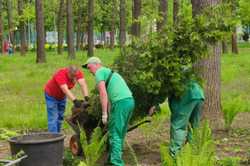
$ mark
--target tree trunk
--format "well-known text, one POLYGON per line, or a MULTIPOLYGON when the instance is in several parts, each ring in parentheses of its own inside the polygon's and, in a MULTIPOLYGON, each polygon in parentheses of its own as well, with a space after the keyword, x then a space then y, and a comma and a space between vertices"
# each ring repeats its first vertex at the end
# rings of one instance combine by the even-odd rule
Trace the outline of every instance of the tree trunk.
POLYGON ((3 40, 3 34, 4 30, 3 27, 3 17, 2 19, 3 11, 3 2, 4 1, 0 0, 0 45, 1 53, 3 54, 4 53, 3 46, 3 42, 4 38, 3 40))
POLYGON ((94 56, 94 36, 93 32, 94 24, 93 26, 94 18, 94 0, 88 0, 88 57, 94 56))
MULTIPOLYGON (((209 120, 210 124, 212 128, 221 128, 223 123, 222 121, 221 104, 221 89, 220 91, 221 84, 220 80, 221 78, 220 74, 221 70, 220 66, 221 49, 221 45, 218 43, 212 46, 211 45, 211 49, 209 53, 210 56, 208 58, 201 60, 198 64, 198 71, 203 79, 205 83, 205 95, 206 97, 203 109, 203 117, 209 120)), ((208 6, 218 5, 217 4, 221 1, 219 0, 192 0, 193 10, 193 14, 194 16, 198 14, 202 11, 202 9, 208 6)))
POLYGON ((75 59, 75 55, 74 42, 74 38, 73 21, 73 13, 72 4, 72 0, 67 0, 67 37, 68 53, 68 58, 73 59, 75 59))
POLYGON ((81 40, 82 26, 83 17, 82 12, 83 14, 83 10, 80 4, 79 7, 78 12, 77 27, 77 43, 76 41, 77 45, 76 43, 76 49, 79 50, 80 50, 81 44, 81 40))
POLYGON ((224 54, 228 53, 227 42, 225 39, 222 41, 222 53, 224 54))
POLYGON ((141 13, 141 0, 133 0, 132 16, 132 29, 131 31, 133 36, 138 37, 140 37, 140 24, 139 17, 141 13))
POLYGON ((180 3, 180 0, 173 0, 173 18, 174 26, 178 21, 178 15, 180 3))
MULTIPOLYGON (((232 37, 232 43, 231 41, 232 45, 232 53, 237 54, 238 54, 238 50, 237 39, 237 34, 236 27, 233 28, 232 37)), ((232 0, 232 16, 235 17, 237 16, 237 0, 232 0)))
MULTIPOLYGON (((115 39, 115 14, 112 15, 111 24, 110 39, 110 49, 114 50, 112 49, 114 49, 115 39)), ((113 7, 113 11, 116 11, 116 1, 114 0, 112 2, 113 7)))
POLYGON ((36 9, 36 21, 37 43, 37 57, 36 62, 38 63, 42 63, 46 62, 45 47, 44 49, 45 42, 44 27, 44 23, 43 6, 43 0, 37 0, 35 1, 36 9))
POLYGON ((237 54, 239 53, 238 50, 237 37, 236 28, 233 29, 232 38, 232 53, 237 54))
POLYGON ((159 14, 160 18, 157 22, 157 31, 161 31, 162 28, 166 25, 167 21, 167 15, 168 1, 166 0, 160 0, 159 7, 159 14))
POLYGON ((120 47, 123 48, 125 46, 126 42, 126 0, 120 0, 120 28, 119 37, 120 47))
MULTIPOLYGON (((24 20, 20 20, 19 24, 20 34, 20 38, 21 42, 20 51, 21 55, 24 56, 26 52, 27 48, 26 39, 25 27, 25 23, 24 20)), ((24 4, 23 0, 18 0, 18 12, 19 16, 22 16, 23 14, 23 7, 24 6, 23 2, 24 4)))
POLYGON ((64 16, 65 10, 65 0, 60 0, 60 4, 58 14, 57 26, 58 36, 58 45, 57 52, 58 54, 62 54, 63 50, 64 33, 64 18, 65 14, 64 16))
POLYGON ((13 12, 12 14, 13 10, 12 5, 12 0, 7 0, 7 7, 8 17, 8 21, 9 35, 11 43, 13 47, 13 51, 15 49, 15 45, 14 32, 15 30, 13 22, 13 12))

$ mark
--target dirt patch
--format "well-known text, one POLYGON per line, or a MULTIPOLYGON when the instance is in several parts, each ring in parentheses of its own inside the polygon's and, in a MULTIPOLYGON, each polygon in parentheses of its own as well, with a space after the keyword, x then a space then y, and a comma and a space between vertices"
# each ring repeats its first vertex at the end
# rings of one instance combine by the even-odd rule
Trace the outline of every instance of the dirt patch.
MULTIPOLYGON (((217 157, 220 159, 227 157, 239 157, 241 160, 241 165, 244 166, 250 165, 250 113, 240 113, 236 118, 233 124, 233 130, 229 133, 223 130, 213 131, 213 135, 216 146, 217 157)), ((168 143, 169 139, 169 121, 164 121, 163 125, 155 126, 152 124, 147 124, 149 130, 145 130, 146 126, 143 128, 136 129, 132 131, 127 134, 127 140, 130 146, 134 149, 138 162, 142 166, 161 166, 160 153, 159 147, 161 143, 168 143)), ((4 141, 0 141, 0 159, 6 158, 10 155, 8 142, 4 141)), ((127 166, 134 165, 133 156, 127 145, 125 145, 124 150, 124 154, 123 156, 127 166)), ((69 140, 73 132, 69 131, 65 131, 66 137, 64 141, 65 148, 68 147, 69 140)))

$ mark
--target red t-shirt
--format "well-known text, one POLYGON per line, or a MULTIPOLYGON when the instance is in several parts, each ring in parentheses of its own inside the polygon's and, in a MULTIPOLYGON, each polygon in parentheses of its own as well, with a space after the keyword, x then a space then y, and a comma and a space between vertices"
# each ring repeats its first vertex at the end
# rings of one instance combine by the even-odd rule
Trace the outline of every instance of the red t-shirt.
MULTIPOLYGON (((45 91, 48 95, 53 97, 59 100, 60 100, 64 99, 65 95, 63 91, 61 90, 60 86, 64 84, 66 84, 70 90, 71 89, 74 87, 75 84, 76 83, 71 80, 70 79, 68 75, 68 68, 62 68, 64 69, 60 69, 53 75, 52 79, 51 79, 46 83, 45 87, 45 91)), ((83 78, 83 73, 79 70, 78 70, 75 76, 77 81, 82 78, 83 78)))

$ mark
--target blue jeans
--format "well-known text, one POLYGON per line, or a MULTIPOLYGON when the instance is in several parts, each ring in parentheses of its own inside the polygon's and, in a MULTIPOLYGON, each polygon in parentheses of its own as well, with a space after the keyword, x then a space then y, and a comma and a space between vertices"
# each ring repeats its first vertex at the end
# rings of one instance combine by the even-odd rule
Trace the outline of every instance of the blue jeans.
POLYGON ((48 131, 54 133, 59 133, 61 129, 61 125, 63 120, 65 109, 66 101, 66 97, 62 100, 58 100, 53 97, 49 96, 46 92, 45 94, 45 97, 47 109, 48 123, 48 131))

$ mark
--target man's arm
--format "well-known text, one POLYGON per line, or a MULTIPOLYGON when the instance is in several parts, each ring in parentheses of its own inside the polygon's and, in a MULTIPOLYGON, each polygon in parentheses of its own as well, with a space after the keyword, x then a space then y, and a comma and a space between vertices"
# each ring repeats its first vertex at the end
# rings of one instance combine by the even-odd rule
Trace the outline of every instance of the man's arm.
POLYGON ((87 97, 89 96, 87 84, 85 79, 83 78, 79 79, 78 78, 78 82, 81 88, 82 93, 84 97, 88 96, 87 97))
POLYGON ((69 90, 67 85, 65 84, 61 85, 60 86, 61 89, 71 101, 74 101, 76 98, 70 90, 69 90))
POLYGON ((102 107, 102 120, 105 125, 105 121, 107 124, 108 110, 108 98, 106 88, 105 83, 104 81, 100 81, 98 85, 99 95, 100 93, 100 99, 102 107))

